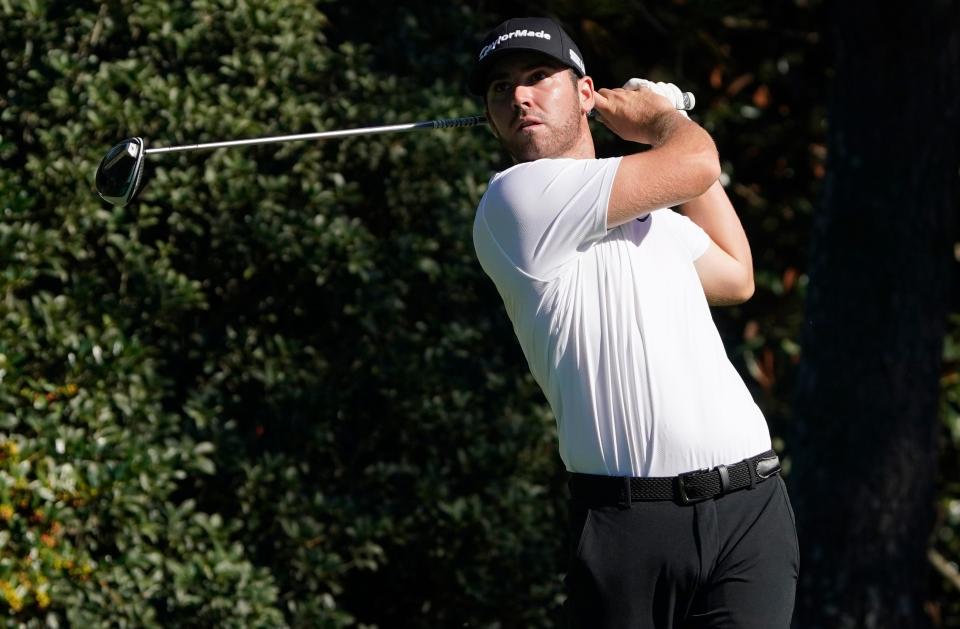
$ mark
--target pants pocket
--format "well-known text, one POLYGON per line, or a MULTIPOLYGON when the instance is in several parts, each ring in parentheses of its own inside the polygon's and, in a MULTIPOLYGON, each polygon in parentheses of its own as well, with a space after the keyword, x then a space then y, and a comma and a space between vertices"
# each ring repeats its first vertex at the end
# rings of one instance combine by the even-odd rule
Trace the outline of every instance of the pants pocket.
POLYGON ((784 507, 791 521, 793 531, 792 535, 796 560, 797 569, 799 570, 799 549, 798 534, 795 514, 785 484, 781 476, 777 475, 777 481, 779 485, 779 491, 782 497, 784 507))
POLYGON ((593 517, 593 510, 588 508, 584 509, 571 508, 569 531, 571 543, 571 559, 576 559, 581 557, 584 543, 589 531, 591 521, 593 517))
POLYGON ((589 565, 590 553, 591 524, 595 517, 593 509, 579 509, 571 507, 569 521, 569 547, 567 572, 564 578, 564 588, 566 596, 563 606, 569 629, 583 629, 597 626, 595 612, 598 607, 600 596, 595 577, 589 565))

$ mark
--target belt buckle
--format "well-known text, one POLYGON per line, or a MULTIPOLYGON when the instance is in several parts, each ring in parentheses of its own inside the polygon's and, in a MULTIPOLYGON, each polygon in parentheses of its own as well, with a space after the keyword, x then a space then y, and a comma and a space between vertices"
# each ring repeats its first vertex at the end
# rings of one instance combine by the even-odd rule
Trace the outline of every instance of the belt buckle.
POLYGON ((709 471, 708 469, 704 468, 699 470, 678 474, 677 479, 678 491, 680 496, 680 500, 683 505, 690 505, 710 499, 713 496, 690 497, 687 493, 685 482, 684 482, 686 478, 705 473, 709 471))
POLYGON ((778 455, 773 455, 775 456, 757 459, 755 465, 755 470, 759 478, 764 480, 781 471, 781 466, 778 455))

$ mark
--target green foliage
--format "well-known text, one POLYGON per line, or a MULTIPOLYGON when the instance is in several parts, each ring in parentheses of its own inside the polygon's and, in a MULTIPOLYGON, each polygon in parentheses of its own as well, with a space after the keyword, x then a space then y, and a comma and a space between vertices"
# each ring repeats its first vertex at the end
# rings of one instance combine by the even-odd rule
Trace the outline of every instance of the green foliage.
POLYGON ((942 424, 940 434, 940 480, 937 525, 931 536, 931 547, 934 553, 939 553, 944 559, 945 563, 933 579, 934 601, 931 606, 936 618, 941 619, 942 626, 956 626, 956 619, 960 619, 960 596, 957 591, 960 586, 960 571, 957 567, 960 562, 960 315, 951 316, 950 327, 945 346, 943 376, 941 380, 942 408, 942 424))
MULTIPOLYGON (((558 527, 561 495, 552 422, 513 342, 511 334, 495 293, 473 259, 469 225, 498 149, 485 132, 452 131, 148 158, 145 189, 133 205, 117 209, 97 201, 91 175, 105 150, 125 135, 143 135, 148 146, 397 122, 475 112, 457 84, 376 71, 389 57, 335 30, 311 2, 191 2, 3 6, 4 72, 13 79, 0 117, 2 274, 0 479, 0 603, 15 621, 130 626, 344 626, 406 619, 423 626, 508 619, 531 626, 548 624, 558 605, 560 538, 542 535, 544 526, 558 527)), ((431 62, 456 77, 456 60, 436 52, 431 62)), ((470 15, 453 12, 433 18, 442 21, 470 22, 470 15)))
MULTIPOLYGON (((93 191, 93 172, 107 148, 129 135, 155 146, 382 124, 479 113, 480 103, 462 96, 475 35, 499 19, 458 4, 238 0, 58 2, 0 2, 4 91, 0 96, 0 615, 13 625, 220 626, 556 626, 562 595, 565 494, 551 416, 529 374, 497 295, 473 258, 472 213, 491 171, 505 162, 492 137, 484 130, 452 130, 148 157, 143 193, 125 209, 99 202, 93 191)), ((588 18, 569 2, 537 6, 569 23, 600 86, 615 85, 634 75, 679 81, 698 95, 697 116, 717 138, 734 198, 753 242, 759 293, 748 306, 716 313, 729 347, 779 436, 787 421, 805 267, 805 241, 822 165, 824 60, 816 42, 816 6, 730 7, 696 3, 629 12, 604 2, 588 18)), ((598 128, 604 153, 625 149, 598 128)), ((945 540, 944 554, 960 557, 955 541, 945 540)))

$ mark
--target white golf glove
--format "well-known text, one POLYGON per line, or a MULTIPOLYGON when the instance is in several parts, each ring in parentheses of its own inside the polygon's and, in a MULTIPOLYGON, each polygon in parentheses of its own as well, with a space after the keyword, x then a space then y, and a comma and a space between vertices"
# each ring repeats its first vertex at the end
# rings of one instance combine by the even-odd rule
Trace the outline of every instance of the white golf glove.
POLYGON ((637 90, 643 87, 647 88, 668 99, 677 109, 683 116, 689 118, 688 113, 683 109, 684 101, 683 92, 675 85, 671 83, 658 82, 656 83, 645 79, 637 78, 631 78, 623 85, 623 89, 630 90, 637 90))

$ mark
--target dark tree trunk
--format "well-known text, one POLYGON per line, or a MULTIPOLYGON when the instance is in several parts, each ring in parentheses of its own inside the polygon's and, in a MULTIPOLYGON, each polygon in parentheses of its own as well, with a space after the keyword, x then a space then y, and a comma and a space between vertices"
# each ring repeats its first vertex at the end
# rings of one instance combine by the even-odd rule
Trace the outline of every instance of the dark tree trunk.
POLYGON ((836 72, 828 112, 828 170, 822 208, 815 218, 795 418, 798 433, 790 443, 794 461, 790 478, 800 530, 801 578, 795 626, 802 629, 886 627, 900 629, 930 625, 922 606, 929 577, 926 550, 934 518, 939 380, 954 261, 954 217, 960 203, 958 148, 960 135, 960 2, 937 1, 907 5, 857 0, 834 2, 829 13, 836 72))

